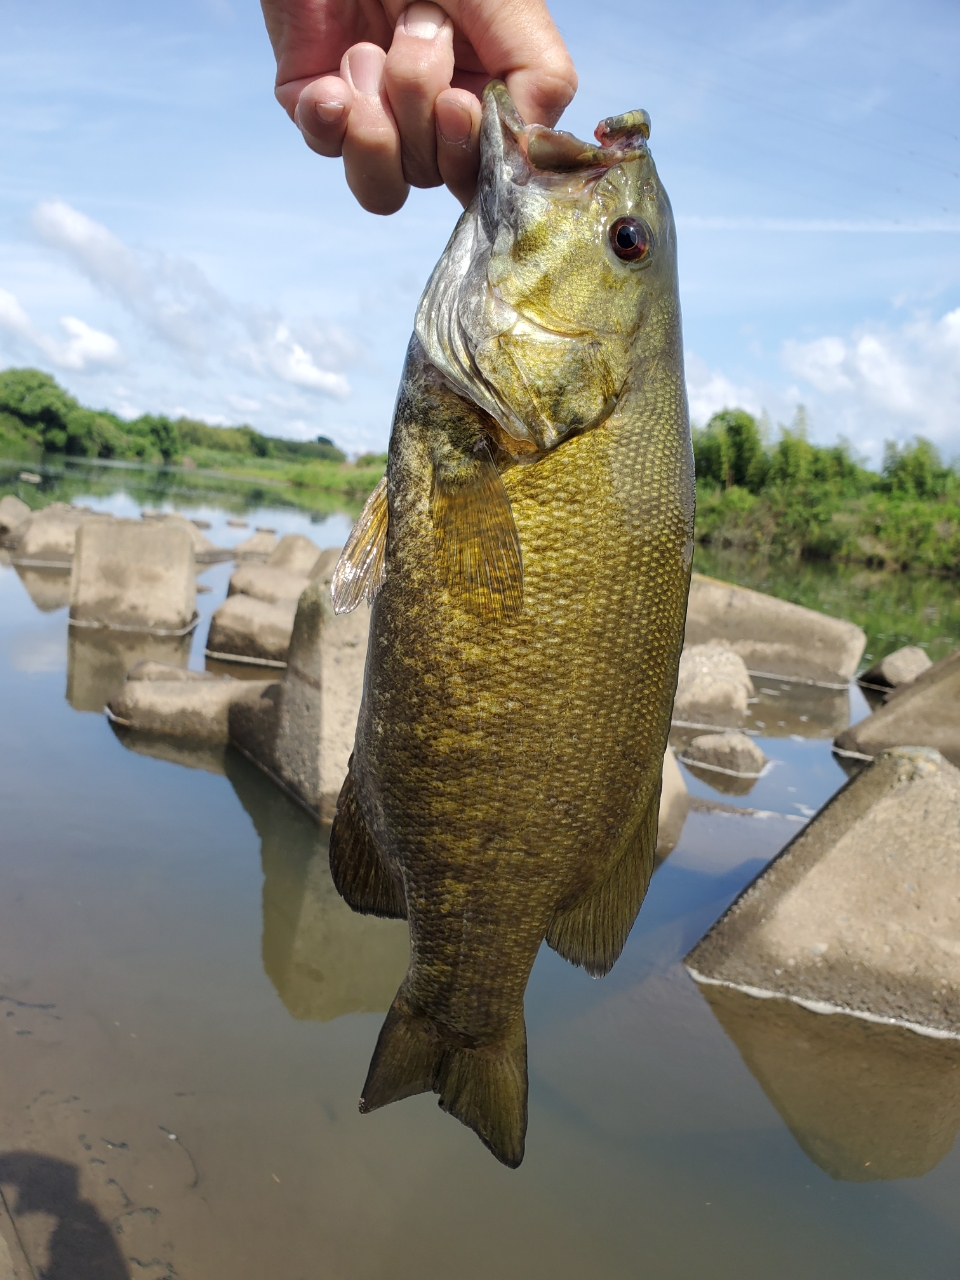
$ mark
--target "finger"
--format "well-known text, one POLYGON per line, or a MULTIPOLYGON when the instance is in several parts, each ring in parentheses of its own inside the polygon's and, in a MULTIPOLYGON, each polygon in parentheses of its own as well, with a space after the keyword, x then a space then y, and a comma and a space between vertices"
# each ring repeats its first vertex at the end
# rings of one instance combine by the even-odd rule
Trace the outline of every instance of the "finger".
POLYGON ((348 50, 341 65, 341 75, 354 92, 342 145, 342 152, 348 185, 362 206, 370 212, 384 214, 395 212, 406 200, 408 188, 402 169, 400 135, 383 91, 383 71, 386 55, 377 45, 361 43, 348 50))
POLYGON ((422 0, 418 0, 400 14, 384 69, 384 87, 400 133, 404 174, 408 182, 419 187, 433 187, 441 182, 437 161, 437 139, 433 107, 440 92, 449 87, 454 68, 453 43, 453 24, 438 5, 422 0))
POLYGON ((457 26, 464 34, 488 73, 504 79, 520 114, 527 122, 554 125, 576 92, 577 78, 572 60, 543 0, 502 0, 498 3, 480 3, 476 0, 445 0, 445 7, 457 26))
POLYGON ((442 180, 465 207, 475 194, 479 165, 479 140, 481 121, 481 109, 479 100, 474 94, 462 89, 448 89, 438 96, 435 107, 437 143, 437 163, 442 180))
POLYGON ((300 129, 306 143, 314 152, 329 157, 341 156, 343 140, 354 95, 350 85, 340 76, 329 76, 308 82, 299 95, 294 113, 294 121, 300 129))

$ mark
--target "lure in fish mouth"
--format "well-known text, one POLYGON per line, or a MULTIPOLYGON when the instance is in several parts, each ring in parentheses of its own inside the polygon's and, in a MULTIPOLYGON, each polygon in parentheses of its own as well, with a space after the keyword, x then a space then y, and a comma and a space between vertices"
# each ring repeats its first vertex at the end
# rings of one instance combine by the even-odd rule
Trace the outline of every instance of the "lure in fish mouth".
MULTIPOLYGON (((634 371, 634 342, 662 275, 675 269, 673 217, 646 147, 651 126, 646 111, 633 111, 600 122, 593 145, 566 133, 522 122, 503 83, 495 81, 484 90, 478 194, 461 218, 419 304, 411 350, 418 344, 428 373, 481 411, 482 424, 464 432, 459 424, 437 425, 433 454, 433 507, 439 576, 467 609, 497 620, 516 616, 523 608, 523 555, 501 475, 511 465, 534 462, 575 435, 604 425, 634 371)), ((374 597, 384 580, 388 508, 386 476, 370 497, 337 566, 332 585, 334 609, 341 614, 374 597)))

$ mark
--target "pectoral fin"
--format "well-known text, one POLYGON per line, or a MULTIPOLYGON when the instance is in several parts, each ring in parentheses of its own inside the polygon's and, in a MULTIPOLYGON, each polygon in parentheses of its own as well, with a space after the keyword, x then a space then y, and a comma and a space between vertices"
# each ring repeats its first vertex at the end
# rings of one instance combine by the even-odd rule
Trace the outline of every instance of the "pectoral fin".
POLYGON ((436 541, 437 566, 442 581, 469 611, 481 617, 502 620, 519 616, 523 605, 522 553, 510 501, 488 446, 484 442, 461 469, 437 468, 434 477, 432 512, 436 541))
POLYGON ((659 786, 655 792, 629 846, 610 873, 581 899, 555 916, 546 937, 547 944, 564 958, 596 977, 606 974, 618 959, 644 899, 653 870, 659 812, 659 786))
POLYGON ((353 528, 335 569, 331 585, 331 596, 335 614, 351 613, 364 599, 371 603, 385 581, 385 556, 388 519, 387 484, 385 476, 370 495, 353 528))

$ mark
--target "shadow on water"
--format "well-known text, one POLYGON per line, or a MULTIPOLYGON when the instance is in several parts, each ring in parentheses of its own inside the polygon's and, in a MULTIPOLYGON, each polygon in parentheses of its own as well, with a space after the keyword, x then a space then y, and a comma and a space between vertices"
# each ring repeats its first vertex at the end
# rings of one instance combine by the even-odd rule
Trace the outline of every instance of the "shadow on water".
POLYGON ((960 1042, 930 1037, 897 1026, 876 1024, 847 1015, 814 1013, 786 1000, 762 999, 728 988, 702 986, 701 991, 721 1026, 805 1153, 832 1178, 856 1183, 922 1177, 948 1155, 960 1130, 960 1042))
POLYGON ((47 1214, 56 1220, 47 1243, 48 1266, 37 1274, 39 1280, 129 1280, 130 1274, 109 1226, 93 1205, 79 1195, 79 1170, 74 1164, 52 1157, 25 1151, 13 1151, 0 1154, 0 1187, 15 1189, 16 1197, 9 1206, 15 1218, 29 1214, 47 1214))

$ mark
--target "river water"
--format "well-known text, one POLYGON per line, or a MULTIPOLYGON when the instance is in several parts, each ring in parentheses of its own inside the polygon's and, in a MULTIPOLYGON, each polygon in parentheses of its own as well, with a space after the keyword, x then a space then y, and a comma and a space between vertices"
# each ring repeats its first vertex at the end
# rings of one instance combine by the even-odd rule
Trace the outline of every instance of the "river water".
MULTIPOLYGON (((694 804, 678 845, 659 868, 623 956, 609 977, 596 982, 543 947, 526 998, 530 1064, 530 1120, 524 1165, 508 1172, 427 1095, 361 1117, 356 1104, 378 1029, 406 964, 405 925, 354 916, 334 894, 326 864, 326 834, 233 751, 186 758, 157 743, 122 742, 98 708, 100 668, 68 635, 63 579, 31 580, 0 564, 0 1190, 37 1274, 56 1280, 186 1277, 196 1280, 447 1280, 599 1280, 956 1278, 960 1264, 960 1045, 741 996, 703 997, 680 961, 736 894, 845 780, 829 746, 839 727, 868 711, 859 692, 812 691, 761 679, 749 726, 774 764, 746 795, 723 792, 686 772, 694 804)), ((870 634, 873 647, 924 639, 934 656, 957 644, 955 590, 935 584, 936 618, 920 583, 886 584, 921 604, 870 634)), ((246 520, 340 545, 350 520, 268 505, 261 493, 246 520)), ((225 524, 246 503, 243 490, 230 498, 165 502, 211 522, 211 540, 227 546, 250 533, 225 524)), ((149 496, 120 474, 91 487, 84 500, 116 514, 136 515, 149 496)), ((190 664, 201 668, 207 617, 225 595, 231 564, 207 568, 190 664)), ((859 609, 864 590, 826 575, 821 599, 859 609)), ((766 585, 787 595, 789 572, 711 561, 705 569, 780 578, 766 585)), ((814 604, 809 572, 794 589, 814 604)))

